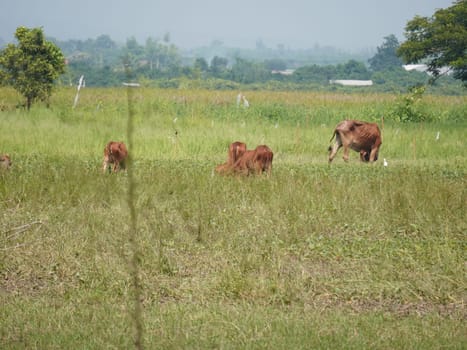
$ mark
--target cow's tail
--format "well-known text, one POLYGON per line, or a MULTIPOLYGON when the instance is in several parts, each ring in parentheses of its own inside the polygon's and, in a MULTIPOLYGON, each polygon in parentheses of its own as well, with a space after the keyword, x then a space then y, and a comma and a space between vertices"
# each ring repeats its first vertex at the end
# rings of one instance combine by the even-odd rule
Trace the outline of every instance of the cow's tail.
POLYGON ((337 132, 336 129, 335 129, 330 140, 328 141, 331 142, 332 142, 332 141, 336 135, 337 132))
POLYGON ((331 152, 333 147, 332 148, 332 144, 331 144, 334 138, 336 137, 337 140, 337 129, 338 128, 334 129, 332 136, 329 141, 330 145, 328 147, 328 152, 331 152))

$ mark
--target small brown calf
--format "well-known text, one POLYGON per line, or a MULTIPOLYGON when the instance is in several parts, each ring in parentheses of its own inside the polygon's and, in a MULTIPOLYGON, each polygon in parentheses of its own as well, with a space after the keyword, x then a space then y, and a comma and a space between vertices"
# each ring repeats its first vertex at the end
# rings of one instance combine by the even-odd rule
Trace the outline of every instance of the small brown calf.
POLYGON ((0 155, 0 170, 7 170, 11 167, 12 163, 10 156, 7 154, 0 155))
POLYGON ((234 165, 234 171, 241 174, 245 175, 254 174, 260 174, 264 172, 269 176, 272 171, 273 151, 267 146, 265 145, 257 146, 255 150, 248 150, 238 159, 234 165))
POLYGON ((125 144, 122 142, 118 142, 110 141, 105 147, 104 151, 103 170, 104 174, 108 168, 110 172, 110 165, 113 164, 112 169, 113 172, 117 172, 120 169, 125 169, 126 167, 125 162, 128 156, 128 151, 125 144))
POLYGON ((238 141, 229 145, 227 162, 216 166, 215 171, 221 175, 225 175, 233 173, 234 167, 235 162, 246 152, 246 144, 242 142, 238 141))
POLYGON ((234 165, 237 160, 247 151, 247 147, 245 143, 237 141, 237 142, 232 143, 229 147, 228 157, 227 164, 232 165, 234 165))

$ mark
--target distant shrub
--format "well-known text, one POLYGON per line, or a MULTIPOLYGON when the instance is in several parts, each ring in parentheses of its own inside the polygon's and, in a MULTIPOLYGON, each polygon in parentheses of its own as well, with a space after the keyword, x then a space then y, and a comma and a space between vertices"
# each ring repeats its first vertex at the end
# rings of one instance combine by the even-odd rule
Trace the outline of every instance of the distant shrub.
POLYGON ((417 86, 409 89, 409 93, 401 96, 396 103, 394 107, 390 112, 390 118, 397 121, 405 123, 406 122, 416 122, 431 121, 435 118, 425 109, 421 103, 422 98, 425 91, 425 86, 417 86))

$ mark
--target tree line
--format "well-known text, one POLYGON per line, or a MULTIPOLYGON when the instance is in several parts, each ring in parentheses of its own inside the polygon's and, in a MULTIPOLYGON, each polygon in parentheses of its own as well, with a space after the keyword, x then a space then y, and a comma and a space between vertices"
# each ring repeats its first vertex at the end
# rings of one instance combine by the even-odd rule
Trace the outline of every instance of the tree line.
POLYGON ((309 56, 308 64, 303 57, 294 59, 293 53, 282 54, 277 50, 272 50, 259 46, 256 50, 260 51, 256 58, 253 54, 240 51, 225 51, 226 56, 215 55, 210 58, 205 57, 205 52, 198 50, 199 57, 187 56, 166 37, 162 40, 150 38, 143 44, 138 43, 135 38, 128 39, 124 46, 120 46, 107 35, 103 35, 95 39, 89 39, 85 41, 71 40, 63 42, 54 41, 66 56, 67 72, 60 80, 64 83, 74 83, 82 74, 87 77, 86 81, 89 86, 114 86, 119 85, 128 78, 128 71, 124 69, 124 64, 131 66, 132 79, 139 81, 150 81, 163 86, 173 86, 179 79, 202 80, 216 80, 218 88, 232 88, 240 84, 262 84, 270 82, 286 84, 309 86, 329 85, 330 80, 345 79, 374 80, 376 84, 388 84, 388 89, 394 89, 394 84, 402 88, 413 85, 422 84, 427 80, 427 75, 417 72, 408 72, 403 69, 403 61, 395 54, 400 44, 394 35, 389 35, 371 58, 366 60, 349 57, 344 62, 345 55, 335 52, 336 56, 328 55, 323 62, 334 60, 340 63, 309 63, 320 59, 309 56), (261 59, 262 51, 269 51, 272 57, 261 59))
POLYGON ((398 91, 436 81, 443 81, 444 86, 453 86, 452 91, 459 93, 459 87, 454 80, 460 80, 466 87, 467 75, 467 59, 465 55, 467 44, 467 0, 457 0, 450 8, 437 10, 432 17, 416 17, 407 23, 405 35, 407 39, 402 45, 393 34, 386 37, 373 56, 365 61, 353 59, 338 63, 326 64, 309 63, 296 60, 282 46, 275 51, 268 50, 261 42, 257 43, 257 52, 263 54, 262 59, 241 55, 241 50, 230 52, 227 57, 216 55, 208 59, 202 55, 186 56, 171 42, 168 33, 161 39, 148 38, 143 46, 134 38, 129 38, 123 46, 119 46, 107 35, 101 35, 96 39, 59 41, 52 39, 47 40, 41 28, 18 27, 15 34, 18 44, 7 44, 0 52, 0 85, 12 85, 25 97, 28 109, 34 100, 48 100, 54 82, 73 85, 84 74, 88 86, 119 86, 124 82, 141 82, 149 86, 169 87, 192 86, 219 89, 236 89, 245 85, 250 88, 275 89, 330 89, 330 80, 372 80, 376 87, 371 88, 376 91, 398 91), (429 75, 415 71, 409 72, 402 68, 403 63, 416 63, 425 62, 429 75), (454 74, 441 79, 445 66, 454 74))

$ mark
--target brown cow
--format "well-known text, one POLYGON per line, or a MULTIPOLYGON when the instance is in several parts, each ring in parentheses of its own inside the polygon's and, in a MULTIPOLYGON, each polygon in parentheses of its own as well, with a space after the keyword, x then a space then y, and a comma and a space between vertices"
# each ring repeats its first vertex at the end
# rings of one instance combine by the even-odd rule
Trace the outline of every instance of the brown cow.
POLYGON ((103 170, 104 174, 108 168, 110 172, 110 164, 114 164, 112 168, 113 172, 117 172, 120 168, 125 169, 126 167, 125 161, 128 156, 128 152, 126 146, 123 142, 118 142, 110 141, 106 146, 104 150, 103 170))
POLYGON ((6 170, 10 168, 12 163, 10 156, 7 154, 2 154, 4 155, 0 155, 0 170, 6 170))
POLYGON ((267 145, 261 145, 257 146, 255 150, 248 150, 238 159, 234 165, 234 171, 241 174, 246 175, 253 173, 258 175, 264 172, 266 172, 269 177, 272 171, 273 152, 267 145))
POLYGON ((228 156, 227 162, 216 166, 215 171, 220 174, 224 175, 226 174, 233 173, 234 167, 235 162, 246 152, 246 147, 247 147, 245 143, 237 141, 229 145, 228 156))
POLYGON ((344 152, 343 159, 348 162, 349 156, 349 148, 361 153, 359 158, 363 161, 367 161, 372 162, 377 160, 378 158, 379 149, 382 143, 380 130, 377 124, 355 120, 345 120, 337 124, 330 142, 335 136, 336 138, 334 145, 329 147, 329 161, 331 163, 340 147, 344 146, 344 152))
POLYGON ((229 147, 228 157, 227 164, 234 165, 237 160, 246 152, 247 148, 246 144, 242 142, 237 141, 237 142, 232 143, 229 147))

